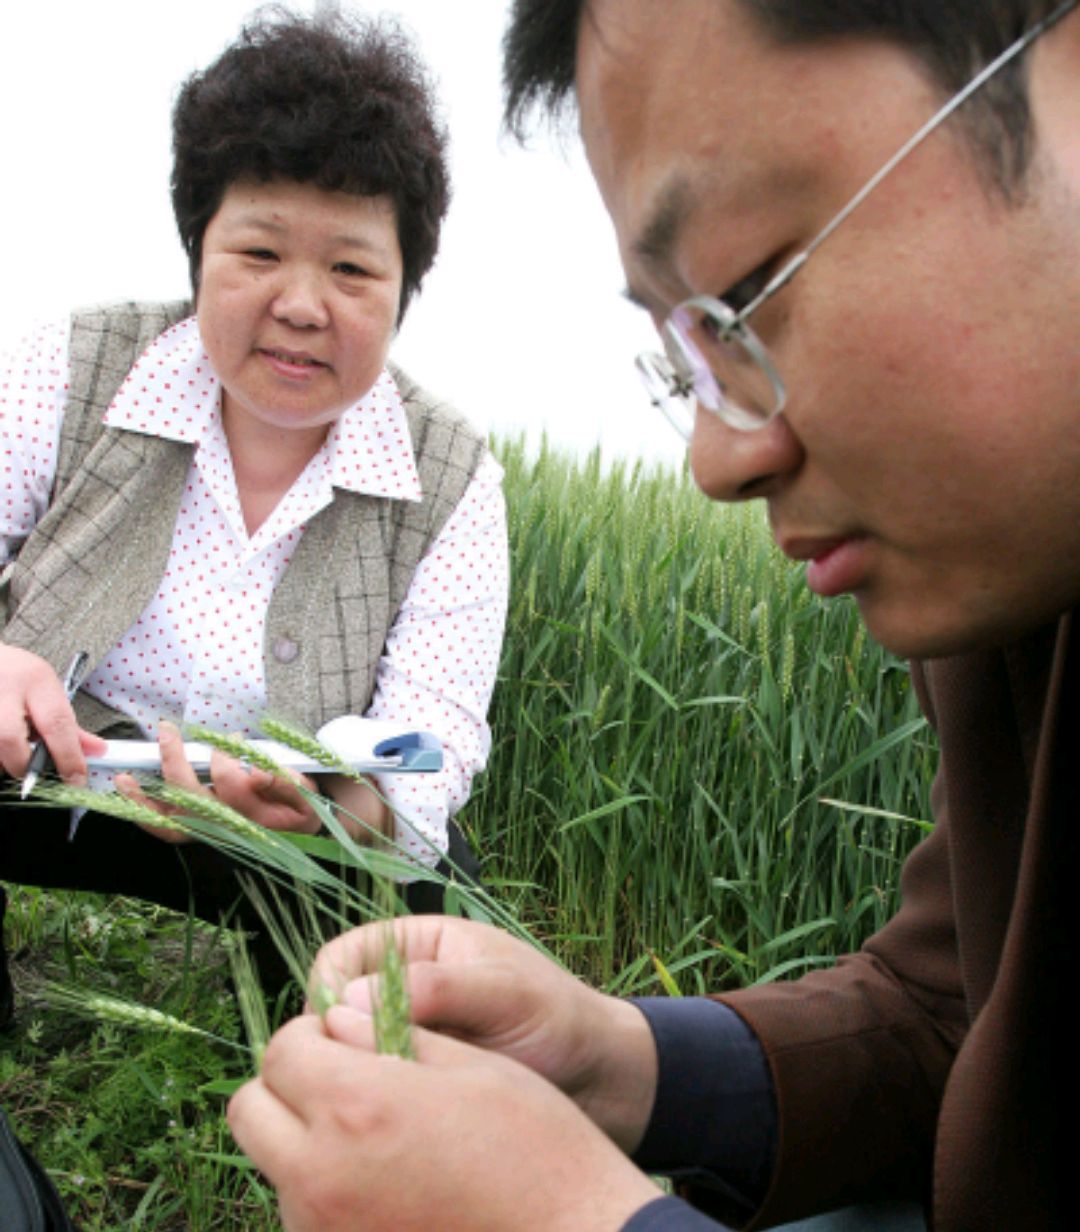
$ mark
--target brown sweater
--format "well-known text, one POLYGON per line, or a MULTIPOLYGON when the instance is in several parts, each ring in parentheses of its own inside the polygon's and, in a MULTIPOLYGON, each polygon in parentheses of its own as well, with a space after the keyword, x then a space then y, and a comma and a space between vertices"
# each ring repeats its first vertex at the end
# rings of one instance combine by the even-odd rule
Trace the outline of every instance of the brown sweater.
MULTIPOLYGON (((1069 1227, 1061 1181, 1061 1110, 1071 1095, 1073 1065, 1064 1038, 1075 1034, 1076 1012, 1065 1005, 1075 971, 1075 924, 1067 910, 1067 899, 1080 897, 1073 857, 1080 791, 1073 759, 1080 754, 1080 648, 1072 614, 1006 648, 915 665, 914 679, 941 744, 941 764, 933 793, 936 829, 906 862, 901 911, 859 953, 795 982, 749 989, 722 998, 752 1026, 766 1050, 778 1098, 779 1140, 773 1181, 754 1228, 868 1198, 903 1193, 923 1197, 936 1232, 1069 1227)), ((707 1193, 694 1193, 695 1203, 711 1206, 707 1193)))

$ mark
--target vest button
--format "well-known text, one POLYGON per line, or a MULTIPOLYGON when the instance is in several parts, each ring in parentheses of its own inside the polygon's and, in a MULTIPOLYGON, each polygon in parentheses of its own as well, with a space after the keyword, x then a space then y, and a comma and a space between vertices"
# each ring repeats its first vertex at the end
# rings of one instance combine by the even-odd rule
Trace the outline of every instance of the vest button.
POLYGON ((284 635, 276 638, 273 643, 272 648, 273 657, 282 664, 289 664, 296 660, 300 652, 300 645, 290 637, 284 635))

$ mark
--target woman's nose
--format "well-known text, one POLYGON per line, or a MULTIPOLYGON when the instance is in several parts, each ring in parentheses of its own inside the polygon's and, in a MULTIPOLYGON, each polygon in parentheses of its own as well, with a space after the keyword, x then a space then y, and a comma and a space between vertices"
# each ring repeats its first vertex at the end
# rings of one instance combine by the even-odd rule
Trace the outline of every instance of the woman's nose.
POLYGON ((783 415, 776 415, 761 427, 750 431, 733 428, 717 415, 699 406, 696 412, 695 425, 689 451, 691 472, 698 487, 714 501, 735 502, 773 495, 802 464, 803 447, 783 415))
POLYGON ((297 269, 291 270, 281 270, 280 280, 271 309, 277 318, 297 328, 324 327, 328 322, 328 314, 322 281, 315 272, 297 269))

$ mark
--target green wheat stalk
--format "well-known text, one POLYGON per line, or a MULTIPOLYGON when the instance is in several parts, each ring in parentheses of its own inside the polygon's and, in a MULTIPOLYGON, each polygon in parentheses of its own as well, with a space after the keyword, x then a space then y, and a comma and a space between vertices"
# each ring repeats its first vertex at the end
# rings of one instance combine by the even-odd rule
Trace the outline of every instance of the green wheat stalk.
POLYGON ((263 886, 248 874, 240 874, 238 879, 245 893, 255 908, 269 937, 284 960, 294 981, 301 990, 305 986, 316 950, 325 938, 319 926, 318 913, 318 898, 308 887, 298 882, 294 884, 295 907, 285 902, 277 886, 270 882, 263 886), (298 908, 304 918, 298 923, 295 912, 298 908))
POLYGON ((171 783, 156 783, 145 788, 147 793, 193 818, 204 821, 245 838, 270 846, 278 846, 281 842, 276 833, 252 821, 214 796, 201 791, 187 789, 171 783))
MULTIPOLYGON (((378 966, 378 979, 372 1000, 372 1012, 377 1052, 412 1060, 416 1058, 412 1035, 411 1009, 406 980, 406 963, 399 945, 394 924, 396 905, 392 884, 388 879, 380 878, 378 887, 383 915, 380 931, 382 956, 378 966)), ((341 1002, 341 988, 345 982, 343 974, 338 977, 336 988, 323 980, 309 988, 309 1001, 314 1011, 324 1018, 329 1008, 341 1002)))
POLYGON ((267 753, 239 737, 225 735, 200 725, 187 724, 184 729, 185 735, 196 741, 207 745, 237 759, 278 777, 288 777, 284 769, 267 753))
POLYGON ((57 782, 53 783, 41 783, 35 787, 33 794, 35 798, 61 807, 86 809, 138 824, 146 824, 191 835, 192 831, 180 818, 162 815, 150 807, 129 799, 117 792, 100 792, 92 789, 57 782))
POLYGON ((310 734, 282 720, 270 717, 265 717, 260 720, 260 728, 268 737, 308 757, 329 771, 336 772, 356 781, 367 782, 367 778, 345 762, 310 734))
POLYGON ((47 1001, 54 1008, 69 1011, 91 1019, 112 1022, 120 1025, 198 1037, 214 1041, 242 1051, 248 1051, 247 1046, 215 1034, 166 1012, 118 997, 97 993, 92 993, 51 982, 45 985, 43 990, 47 1001))
MULTIPOLYGON (((412 1037, 411 1010, 406 981, 406 964, 397 940, 393 917, 384 920, 381 928, 383 945, 377 986, 373 998, 373 1017, 377 1052, 410 1060, 417 1059, 412 1037)), ((392 902, 391 892, 385 882, 383 896, 385 901, 392 902)))
POLYGON ((263 1055, 271 1034, 266 1001, 263 995, 256 967, 247 944, 246 934, 239 929, 232 933, 234 944, 229 951, 229 962, 237 997, 237 1003, 243 1025, 254 1058, 256 1070, 260 1068, 263 1055))

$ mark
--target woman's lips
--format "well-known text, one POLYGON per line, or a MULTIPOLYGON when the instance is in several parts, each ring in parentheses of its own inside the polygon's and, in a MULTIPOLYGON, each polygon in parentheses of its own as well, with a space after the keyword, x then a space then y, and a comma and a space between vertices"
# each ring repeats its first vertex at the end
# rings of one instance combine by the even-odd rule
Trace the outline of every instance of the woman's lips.
POLYGON ((260 352, 276 372, 291 379, 308 379, 315 372, 328 366, 321 361, 302 353, 296 353, 278 349, 263 348, 260 352))
POLYGON ((807 561, 806 581, 809 589, 824 597, 832 597, 856 590, 864 581, 867 567, 866 558, 867 539, 859 536, 837 538, 791 540, 780 543, 782 550, 793 559, 807 561))

